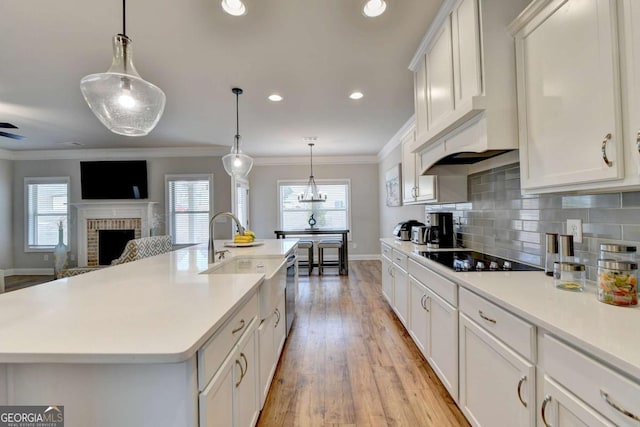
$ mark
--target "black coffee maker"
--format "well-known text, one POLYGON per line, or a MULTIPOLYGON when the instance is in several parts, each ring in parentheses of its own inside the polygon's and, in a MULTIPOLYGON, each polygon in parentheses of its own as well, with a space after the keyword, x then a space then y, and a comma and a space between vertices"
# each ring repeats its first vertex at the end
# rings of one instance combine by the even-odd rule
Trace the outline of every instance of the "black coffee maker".
POLYGON ((427 214, 426 219, 426 225, 427 229, 426 234, 426 242, 428 247, 435 248, 453 248, 455 240, 454 238, 453 215, 451 212, 437 212, 427 214))

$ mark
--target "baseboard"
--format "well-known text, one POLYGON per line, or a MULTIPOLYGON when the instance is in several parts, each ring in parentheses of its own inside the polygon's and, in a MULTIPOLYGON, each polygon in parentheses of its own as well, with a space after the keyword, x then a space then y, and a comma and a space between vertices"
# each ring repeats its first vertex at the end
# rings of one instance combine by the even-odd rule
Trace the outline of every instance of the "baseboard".
POLYGON ((19 275, 38 275, 53 276, 54 273, 53 268, 15 268, 13 269, 8 269, 4 270, 4 277, 10 276, 19 275))
POLYGON ((359 254, 355 255, 349 254, 348 256, 349 260, 380 260, 380 254, 359 254))

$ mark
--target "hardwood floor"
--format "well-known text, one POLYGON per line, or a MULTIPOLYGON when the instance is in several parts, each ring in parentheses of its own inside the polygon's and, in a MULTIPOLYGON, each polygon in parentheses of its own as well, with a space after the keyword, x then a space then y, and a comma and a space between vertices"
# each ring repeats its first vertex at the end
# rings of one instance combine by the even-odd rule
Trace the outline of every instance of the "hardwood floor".
POLYGON ((54 280, 54 276, 34 275, 17 275, 15 276, 8 276, 4 278, 5 282, 5 292, 15 291, 16 290, 36 285, 54 280))
POLYGON ((283 426, 469 426, 467 422, 384 299, 381 292, 381 263, 377 261, 352 261, 350 265, 350 276, 300 276, 297 316, 279 363, 265 406, 258 422, 260 427, 283 426))

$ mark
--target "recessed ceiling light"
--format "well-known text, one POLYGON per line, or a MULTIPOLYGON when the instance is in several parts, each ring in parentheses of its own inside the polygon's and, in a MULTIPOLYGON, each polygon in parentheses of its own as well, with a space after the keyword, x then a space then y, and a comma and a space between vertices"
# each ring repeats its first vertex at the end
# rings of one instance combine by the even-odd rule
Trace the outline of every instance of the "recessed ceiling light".
POLYGON ((241 0, 222 0, 221 5, 224 11, 229 14, 235 16, 241 16, 246 14, 246 8, 241 0))
POLYGON ((359 92, 357 91, 350 94, 349 97, 350 98, 354 100, 358 100, 362 98, 364 96, 362 92, 359 92))
POLYGON ((365 4, 363 8, 363 14, 368 17, 375 17, 379 16, 384 13, 387 7, 387 4, 385 0, 368 0, 365 4))
POLYGON ((272 94, 268 96, 269 101, 278 102, 283 100, 283 97, 277 94, 272 94))

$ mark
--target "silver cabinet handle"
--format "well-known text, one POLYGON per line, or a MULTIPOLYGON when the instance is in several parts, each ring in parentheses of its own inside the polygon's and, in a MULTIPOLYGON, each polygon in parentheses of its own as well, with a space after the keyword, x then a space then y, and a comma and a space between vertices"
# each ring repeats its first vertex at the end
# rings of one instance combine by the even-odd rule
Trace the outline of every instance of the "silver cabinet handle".
POLYGON ((478 313, 481 318, 491 323, 496 324, 497 322, 496 320, 488 317, 483 314, 482 310, 479 310, 478 313))
POLYGON ((274 328, 278 328, 277 327, 279 323, 281 318, 280 313, 278 308, 276 308, 274 314, 276 314, 277 317, 276 322, 274 326, 274 328))
POLYGON ((523 406, 526 408, 527 407, 527 403, 523 400, 521 393, 522 384, 527 380, 527 376, 525 375, 521 377, 518 383, 517 390, 517 394, 518 398, 523 406))
POLYGON ((639 153, 640 153, 640 129, 637 133, 636 138, 636 146, 639 153))
POLYGON ((426 297, 426 294, 421 297, 421 304, 422 308, 426 310, 425 301, 424 301, 426 297))
POLYGON ((241 372, 241 377, 235 385, 236 388, 240 385, 245 375, 244 370, 240 361, 236 359, 235 362, 240 368, 241 372))
POLYGON ((601 389, 600 394, 601 397, 606 403, 617 411, 628 417, 633 420, 640 421, 640 417, 630 412, 612 400, 606 392, 601 389))
POLYGON ((394 274, 394 269, 392 265, 390 268, 390 273, 391 277, 395 277, 394 274))
POLYGON ((608 159, 606 151, 606 147, 607 143, 612 137, 611 133, 608 133, 602 142, 601 151, 602 149, 602 157, 604 162, 608 167, 612 167, 613 166, 613 162, 612 162, 608 159))
POLYGON ((553 427, 548 424, 548 423, 546 419, 546 409, 547 405, 551 402, 552 398, 550 395, 546 395, 544 399, 542 404, 541 411, 541 415, 542 421, 545 427, 553 427))
POLYGON ((245 327, 245 320, 243 319, 241 319, 239 327, 233 330, 232 329, 232 334, 235 334, 240 331, 245 327))
POLYGON ((430 296, 426 296, 425 301, 425 310, 428 312, 430 312, 429 307, 428 309, 427 305, 430 305, 430 296))

